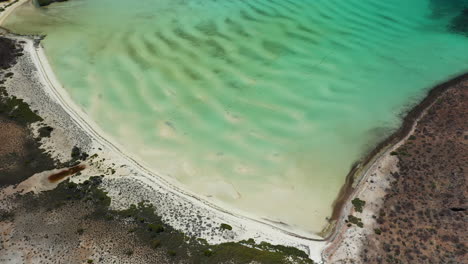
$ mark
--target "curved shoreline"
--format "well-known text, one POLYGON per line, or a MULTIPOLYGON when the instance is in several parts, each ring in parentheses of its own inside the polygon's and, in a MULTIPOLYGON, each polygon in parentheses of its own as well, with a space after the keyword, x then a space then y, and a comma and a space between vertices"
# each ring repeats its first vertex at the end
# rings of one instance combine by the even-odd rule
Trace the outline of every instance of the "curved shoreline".
MULTIPOLYGON (((44 77, 49 81, 51 90, 67 112, 79 121, 77 123, 82 126, 97 140, 103 141, 115 151, 129 160, 132 164, 146 175, 150 175, 161 181, 172 191, 184 195, 220 212, 229 215, 258 223, 280 231, 287 235, 306 240, 318 242, 331 242, 337 234, 339 226, 333 225, 330 233, 322 238, 315 238, 282 228, 280 224, 271 223, 238 212, 233 208, 226 209, 176 185, 158 174, 147 169, 137 158, 123 152, 122 147, 107 139, 105 133, 98 128, 74 103, 61 85, 56 88, 59 83, 52 70, 42 47, 39 47, 35 53, 42 68, 44 77)), ((343 210, 346 205, 353 197, 356 192, 365 188, 362 184, 366 174, 375 163, 383 156, 389 153, 392 148, 405 140, 427 108, 431 106, 441 94, 453 85, 463 79, 468 78, 468 73, 465 73, 435 86, 429 90, 422 100, 405 113, 400 127, 394 132, 375 146, 363 159, 355 164, 347 175, 345 182, 340 191, 333 205, 332 215, 330 221, 337 221, 342 217, 347 215, 343 210)))
MULTIPOLYGON (((337 221, 344 216, 347 215, 344 211, 347 203, 353 199, 355 194, 367 186, 363 185, 366 175, 373 165, 377 163, 383 156, 388 155, 391 150, 396 146, 405 141, 417 123, 427 110, 445 91, 461 81, 468 78, 468 72, 450 79, 435 86, 428 91, 422 100, 405 113, 402 123, 398 129, 389 136, 376 145, 364 158, 353 166, 346 177, 345 183, 342 187, 338 196, 334 203, 333 213, 330 221, 337 221)), ((333 241, 339 230, 339 226, 334 226, 332 232, 324 239, 329 242, 333 241)), ((343 221, 340 221, 342 226, 343 221)))
MULTIPOLYGON (((120 155, 124 157, 143 175, 150 175, 158 179, 170 191, 182 195, 189 200, 196 203, 200 203, 224 214, 228 214, 237 218, 258 223, 282 232, 286 235, 310 241, 325 242, 333 241, 340 226, 344 222, 339 220, 347 214, 344 211, 347 204, 353 197, 354 194, 366 187, 363 183, 367 172, 381 157, 387 154, 392 147, 405 140, 412 129, 426 109, 447 89, 454 83, 458 82, 463 79, 468 78, 468 74, 464 74, 431 88, 422 101, 421 101, 405 114, 400 127, 388 137, 381 142, 372 150, 358 163, 353 167, 346 177, 345 183, 342 187, 333 205, 333 212, 330 220, 339 221, 338 225, 335 225, 324 239, 311 238, 264 221, 239 214, 212 203, 188 191, 181 188, 163 177, 145 168, 136 158, 124 153, 121 147, 110 141, 100 129, 96 127, 92 121, 76 106, 62 87, 55 78, 42 48, 31 50, 31 54, 37 59, 36 65, 41 73, 42 77, 48 82, 49 91, 45 91, 53 96, 63 108, 75 121, 84 130, 88 132, 91 137, 107 146, 120 155)), ((8 15, 12 13, 14 8, 28 1, 29 0, 23 0, 9 8, 9 12, 0 18, 0 25, 8 15)))
MULTIPOLYGON (((91 138, 92 149, 99 148, 105 149, 108 153, 111 161, 119 165, 122 164, 134 174, 130 177, 137 178, 141 182, 148 185, 149 188, 163 189, 165 193, 170 193, 178 199, 177 203, 190 203, 196 208, 202 209, 211 213, 231 224, 236 223, 243 229, 255 235, 248 235, 247 237, 254 237, 260 241, 269 241, 281 245, 288 245, 304 249, 308 252, 312 259, 317 260, 319 252, 324 245, 324 240, 307 237, 307 234, 301 235, 267 222, 237 213, 221 207, 182 189, 174 183, 167 179, 146 169, 137 159, 127 154, 115 144, 103 136, 105 133, 101 132, 87 116, 70 99, 66 92, 56 79, 48 63, 43 50, 41 46, 35 46, 34 39, 26 36, 21 36, 9 34, 5 37, 25 42, 24 47, 24 53, 29 55, 31 60, 32 66, 36 68, 40 83, 37 88, 59 106, 66 113, 53 113, 54 119, 61 120, 63 114, 67 115, 79 129, 78 133, 84 133, 83 138, 91 138)), ((121 178, 125 179, 128 175, 117 173, 111 178, 121 178)), ((33 108, 41 96, 38 98, 31 98, 33 108)), ((246 236, 245 231, 238 240, 242 240, 246 236)), ((39 109, 40 115, 46 117, 51 115, 46 114, 44 116, 39 109)), ((27 94, 24 98, 28 98, 27 94)))
MULTIPOLYGON (((41 88, 44 92, 49 97, 63 109, 66 114, 70 116, 74 123, 86 133, 85 137, 90 137, 99 146, 104 146, 112 151, 112 155, 117 154, 116 160, 123 161, 124 164, 130 164, 132 172, 136 172, 140 176, 142 181, 151 186, 161 187, 166 191, 178 196, 184 201, 188 201, 198 207, 208 208, 222 218, 230 219, 226 222, 232 222, 233 218, 240 226, 245 226, 248 231, 251 226, 252 231, 256 233, 260 232, 262 235, 256 237, 261 241, 265 239, 280 244, 301 246, 302 249, 306 248, 309 255, 316 261, 319 256, 319 252, 325 243, 324 239, 312 236, 308 233, 301 233, 300 230, 292 230, 283 225, 277 224, 261 218, 238 212, 235 208, 223 207, 203 198, 180 187, 174 182, 147 169, 138 159, 126 153, 119 145, 115 143, 103 132, 88 117, 70 98, 68 94, 56 78, 52 70, 42 47, 36 43, 32 37, 16 35, 8 32, 7 37, 27 42, 24 52, 30 55, 33 63, 38 72, 43 87, 41 88)), ((11 6, 10 11, 7 15, 11 14, 14 8, 28 2, 28 0, 24 0, 11 6)), ((1 14, 0 18, 2 22, 6 17, 1 14)))
POLYGON ((305 236, 262 221, 262 220, 236 213, 235 210, 231 210, 223 208, 189 191, 184 189, 155 172, 150 170, 133 156, 124 152, 123 148, 116 143, 111 141, 107 135, 91 120, 87 116, 71 99, 67 93, 59 83, 50 67, 42 47, 40 47, 33 52, 39 63, 37 64, 41 70, 43 77, 48 81, 50 90, 66 111, 69 114, 74 118, 78 125, 88 132, 94 139, 107 146, 117 153, 118 153, 128 161, 140 171, 142 175, 151 176, 150 179, 156 178, 163 183, 167 189, 178 193, 202 203, 223 213, 248 220, 257 222, 271 227, 280 230, 286 234, 303 239, 314 241, 324 241, 324 239, 318 239, 305 236))
MULTIPOLYGON (((29 51, 35 58, 37 63, 35 63, 46 83, 45 87, 48 88, 46 92, 52 96, 75 121, 84 130, 95 140, 107 146, 130 162, 143 175, 148 175, 145 179, 155 184, 162 183, 167 189, 180 194, 201 203, 222 213, 246 220, 255 222, 263 225, 266 227, 276 229, 289 236, 310 241, 319 242, 324 242, 327 240, 319 235, 292 228, 287 224, 279 223, 248 213, 239 210, 220 201, 212 202, 201 196, 185 189, 182 185, 163 176, 156 172, 151 171, 139 158, 125 151, 125 149, 97 126, 83 111, 80 107, 75 104, 66 91, 57 79, 41 45, 29 51)), ((2 23, 15 9, 23 4, 32 2, 29 0, 21 0, 12 5, 8 13, 0 15, 0 29, 2 23)), ((3 29, 8 32, 8 29, 3 29)))

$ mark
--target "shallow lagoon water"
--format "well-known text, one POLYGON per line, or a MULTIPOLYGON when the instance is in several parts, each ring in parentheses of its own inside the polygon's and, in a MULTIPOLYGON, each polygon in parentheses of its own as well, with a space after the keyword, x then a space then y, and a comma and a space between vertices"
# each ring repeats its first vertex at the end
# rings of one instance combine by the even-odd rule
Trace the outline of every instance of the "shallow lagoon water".
POLYGON ((7 21, 4 26, 18 32, 47 34, 43 44, 55 72, 69 94, 99 126, 127 150, 136 155, 155 171, 177 180, 191 190, 214 201, 230 205, 239 210, 275 221, 280 221, 303 231, 318 233, 326 224, 333 204, 351 166, 372 147, 399 126, 402 113, 422 98, 431 86, 468 70, 468 37, 460 32, 450 32, 452 18, 459 15, 466 1, 406 0, 377 1, 367 0, 145 0, 134 1, 114 0, 71 0, 40 9, 31 4, 21 6, 7 21))

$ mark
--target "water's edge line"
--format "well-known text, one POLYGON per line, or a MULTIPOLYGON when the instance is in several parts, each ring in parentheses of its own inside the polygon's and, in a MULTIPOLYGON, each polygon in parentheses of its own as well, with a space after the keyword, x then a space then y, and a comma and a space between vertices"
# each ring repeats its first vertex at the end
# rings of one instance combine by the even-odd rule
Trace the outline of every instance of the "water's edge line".
MULTIPOLYGON (((326 240, 316 234, 313 238, 310 233, 302 233, 286 229, 283 227, 275 225, 273 221, 259 217, 252 216, 245 212, 239 212, 234 208, 226 209, 186 189, 171 182, 163 176, 157 173, 152 171, 142 164, 143 162, 129 152, 125 151, 123 147, 112 141, 115 141, 97 126, 91 118, 79 107, 74 102, 58 80, 46 56, 43 46, 41 44, 33 48, 30 53, 33 58, 35 58, 34 63, 44 81, 44 88, 46 93, 53 96, 52 99, 58 103, 77 125, 90 136, 90 138, 108 147, 114 152, 122 157, 132 165, 140 174, 146 176, 143 178, 156 178, 158 183, 166 190, 191 201, 201 203, 221 213, 236 217, 237 218, 254 222, 261 224, 290 236, 311 241, 323 242, 326 240)), ((12 14, 15 9, 24 4, 31 3, 35 0, 20 0, 14 3, 6 10, 10 11, 5 13, 0 13, 0 27, 6 31, 11 35, 33 43, 34 41, 31 36, 16 34, 1 26, 8 16, 12 14)))
POLYGON ((346 216, 346 204, 366 187, 365 182, 369 173, 382 157, 388 155, 398 145, 405 142, 416 126, 420 119, 424 116, 426 112, 446 90, 463 81, 468 79, 468 72, 455 77, 453 77, 431 88, 426 94, 421 101, 412 107, 411 109, 404 113, 402 122, 398 129, 389 136, 381 141, 358 162, 352 167, 346 178, 346 182, 342 187, 334 203, 331 221, 338 222, 324 239, 329 242, 333 241, 341 228, 346 223, 338 220, 346 216))
MULTIPOLYGON (((246 220, 253 221, 262 224, 291 236, 312 241, 331 241, 336 234, 337 226, 332 229, 329 236, 320 239, 294 232, 256 218, 233 212, 233 210, 226 209, 192 192, 174 184, 163 176, 150 170, 134 157, 130 154, 124 153, 123 148, 110 140, 104 132, 75 104, 66 91, 60 84, 53 71, 46 57, 43 47, 40 45, 34 50, 33 54, 37 59, 41 74, 49 84, 48 87, 60 104, 70 116, 74 119, 76 123, 94 139, 102 143, 123 157, 140 172, 147 177, 159 179, 157 181, 168 190, 185 198, 193 199, 222 213, 246 220)), ((344 215, 343 208, 355 192, 361 188, 367 173, 379 159, 387 154, 393 149, 392 147, 405 140, 425 112, 436 100, 442 93, 453 85, 468 77, 468 73, 449 80, 430 89, 421 101, 405 114, 401 125, 395 132, 375 146, 362 160, 354 166, 347 175, 345 183, 342 187, 333 205, 333 212, 331 220, 337 220, 344 215)))
MULTIPOLYGON (((48 61, 42 46, 40 46, 31 52, 32 56, 36 57, 38 63, 35 63, 42 76, 49 84, 44 86, 49 90, 59 104, 65 111, 76 123, 81 128, 88 133, 91 138, 105 145, 123 157, 139 171, 144 175, 150 175, 156 177, 163 187, 174 194, 179 195, 187 199, 201 203, 221 213, 227 214, 242 219, 256 222, 282 232, 287 235, 306 240, 323 242, 326 241, 333 241, 340 226, 342 221, 337 221, 339 225, 335 225, 324 238, 319 239, 289 231, 274 224, 240 214, 236 214, 211 202, 206 199, 181 188, 168 181, 165 177, 151 171, 141 164, 133 157, 123 152, 120 147, 108 140, 105 133, 95 126, 81 109, 75 105, 63 87, 58 82, 48 61)), ((391 135, 378 144, 358 163, 352 168, 346 177, 346 180, 333 204, 333 212, 330 220, 338 220, 343 217, 346 204, 349 200, 362 186, 367 173, 380 158, 388 153, 392 147, 405 140, 407 136, 425 111, 438 97, 442 93, 452 85, 457 82, 465 78, 468 78, 468 74, 464 74, 438 85, 431 89, 421 102, 416 105, 406 114, 400 127, 391 135)), ((8 16, 13 13, 14 9, 31 0, 21 0, 8 8, 5 14, 0 14, 0 27, 8 16)), ((32 41, 29 37, 21 37, 32 41)))

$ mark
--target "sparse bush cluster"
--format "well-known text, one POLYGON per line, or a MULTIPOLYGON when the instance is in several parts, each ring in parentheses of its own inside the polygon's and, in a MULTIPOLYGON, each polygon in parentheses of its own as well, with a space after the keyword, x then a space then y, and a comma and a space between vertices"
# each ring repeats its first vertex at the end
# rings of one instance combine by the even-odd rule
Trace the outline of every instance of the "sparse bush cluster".
POLYGON ((363 211, 363 207, 365 206, 366 202, 362 200, 358 199, 360 198, 356 198, 351 201, 353 205, 356 212, 362 213, 363 211))

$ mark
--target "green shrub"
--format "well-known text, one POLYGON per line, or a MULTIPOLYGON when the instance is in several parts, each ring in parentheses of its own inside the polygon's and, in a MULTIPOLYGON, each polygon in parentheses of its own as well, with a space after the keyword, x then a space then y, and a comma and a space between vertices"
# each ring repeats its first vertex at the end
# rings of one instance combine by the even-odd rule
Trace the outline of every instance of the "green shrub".
POLYGON ((212 251, 209 249, 208 249, 203 252, 204 256, 209 257, 213 255, 213 251, 212 251))
POLYGON ((363 226, 362 219, 354 216, 353 215, 349 215, 348 218, 347 222, 349 222, 349 223, 357 225, 357 226, 362 228, 363 226))
POLYGON ((148 231, 155 231, 153 232, 159 233, 164 232, 164 227, 160 224, 149 224, 148 227, 148 231))
POLYGON ((375 234, 380 235, 381 235, 382 232, 381 229, 377 228, 375 229, 374 230, 375 234))
POLYGON ((226 230, 232 230, 232 226, 228 225, 229 224, 222 223, 220 226, 221 229, 226 230))
POLYGON ((360 198, 356 198, 352 200, 352 203, 356 212, 358 212, 362 213, 363 209, 364 205, 365 207, 366 202, 362 200, 358 199, 360 198))
POLYGON ((160 246, 161 242, 158 240, 155 240, 151 241, 151 247, 154 249, 158 248, 160 246))

